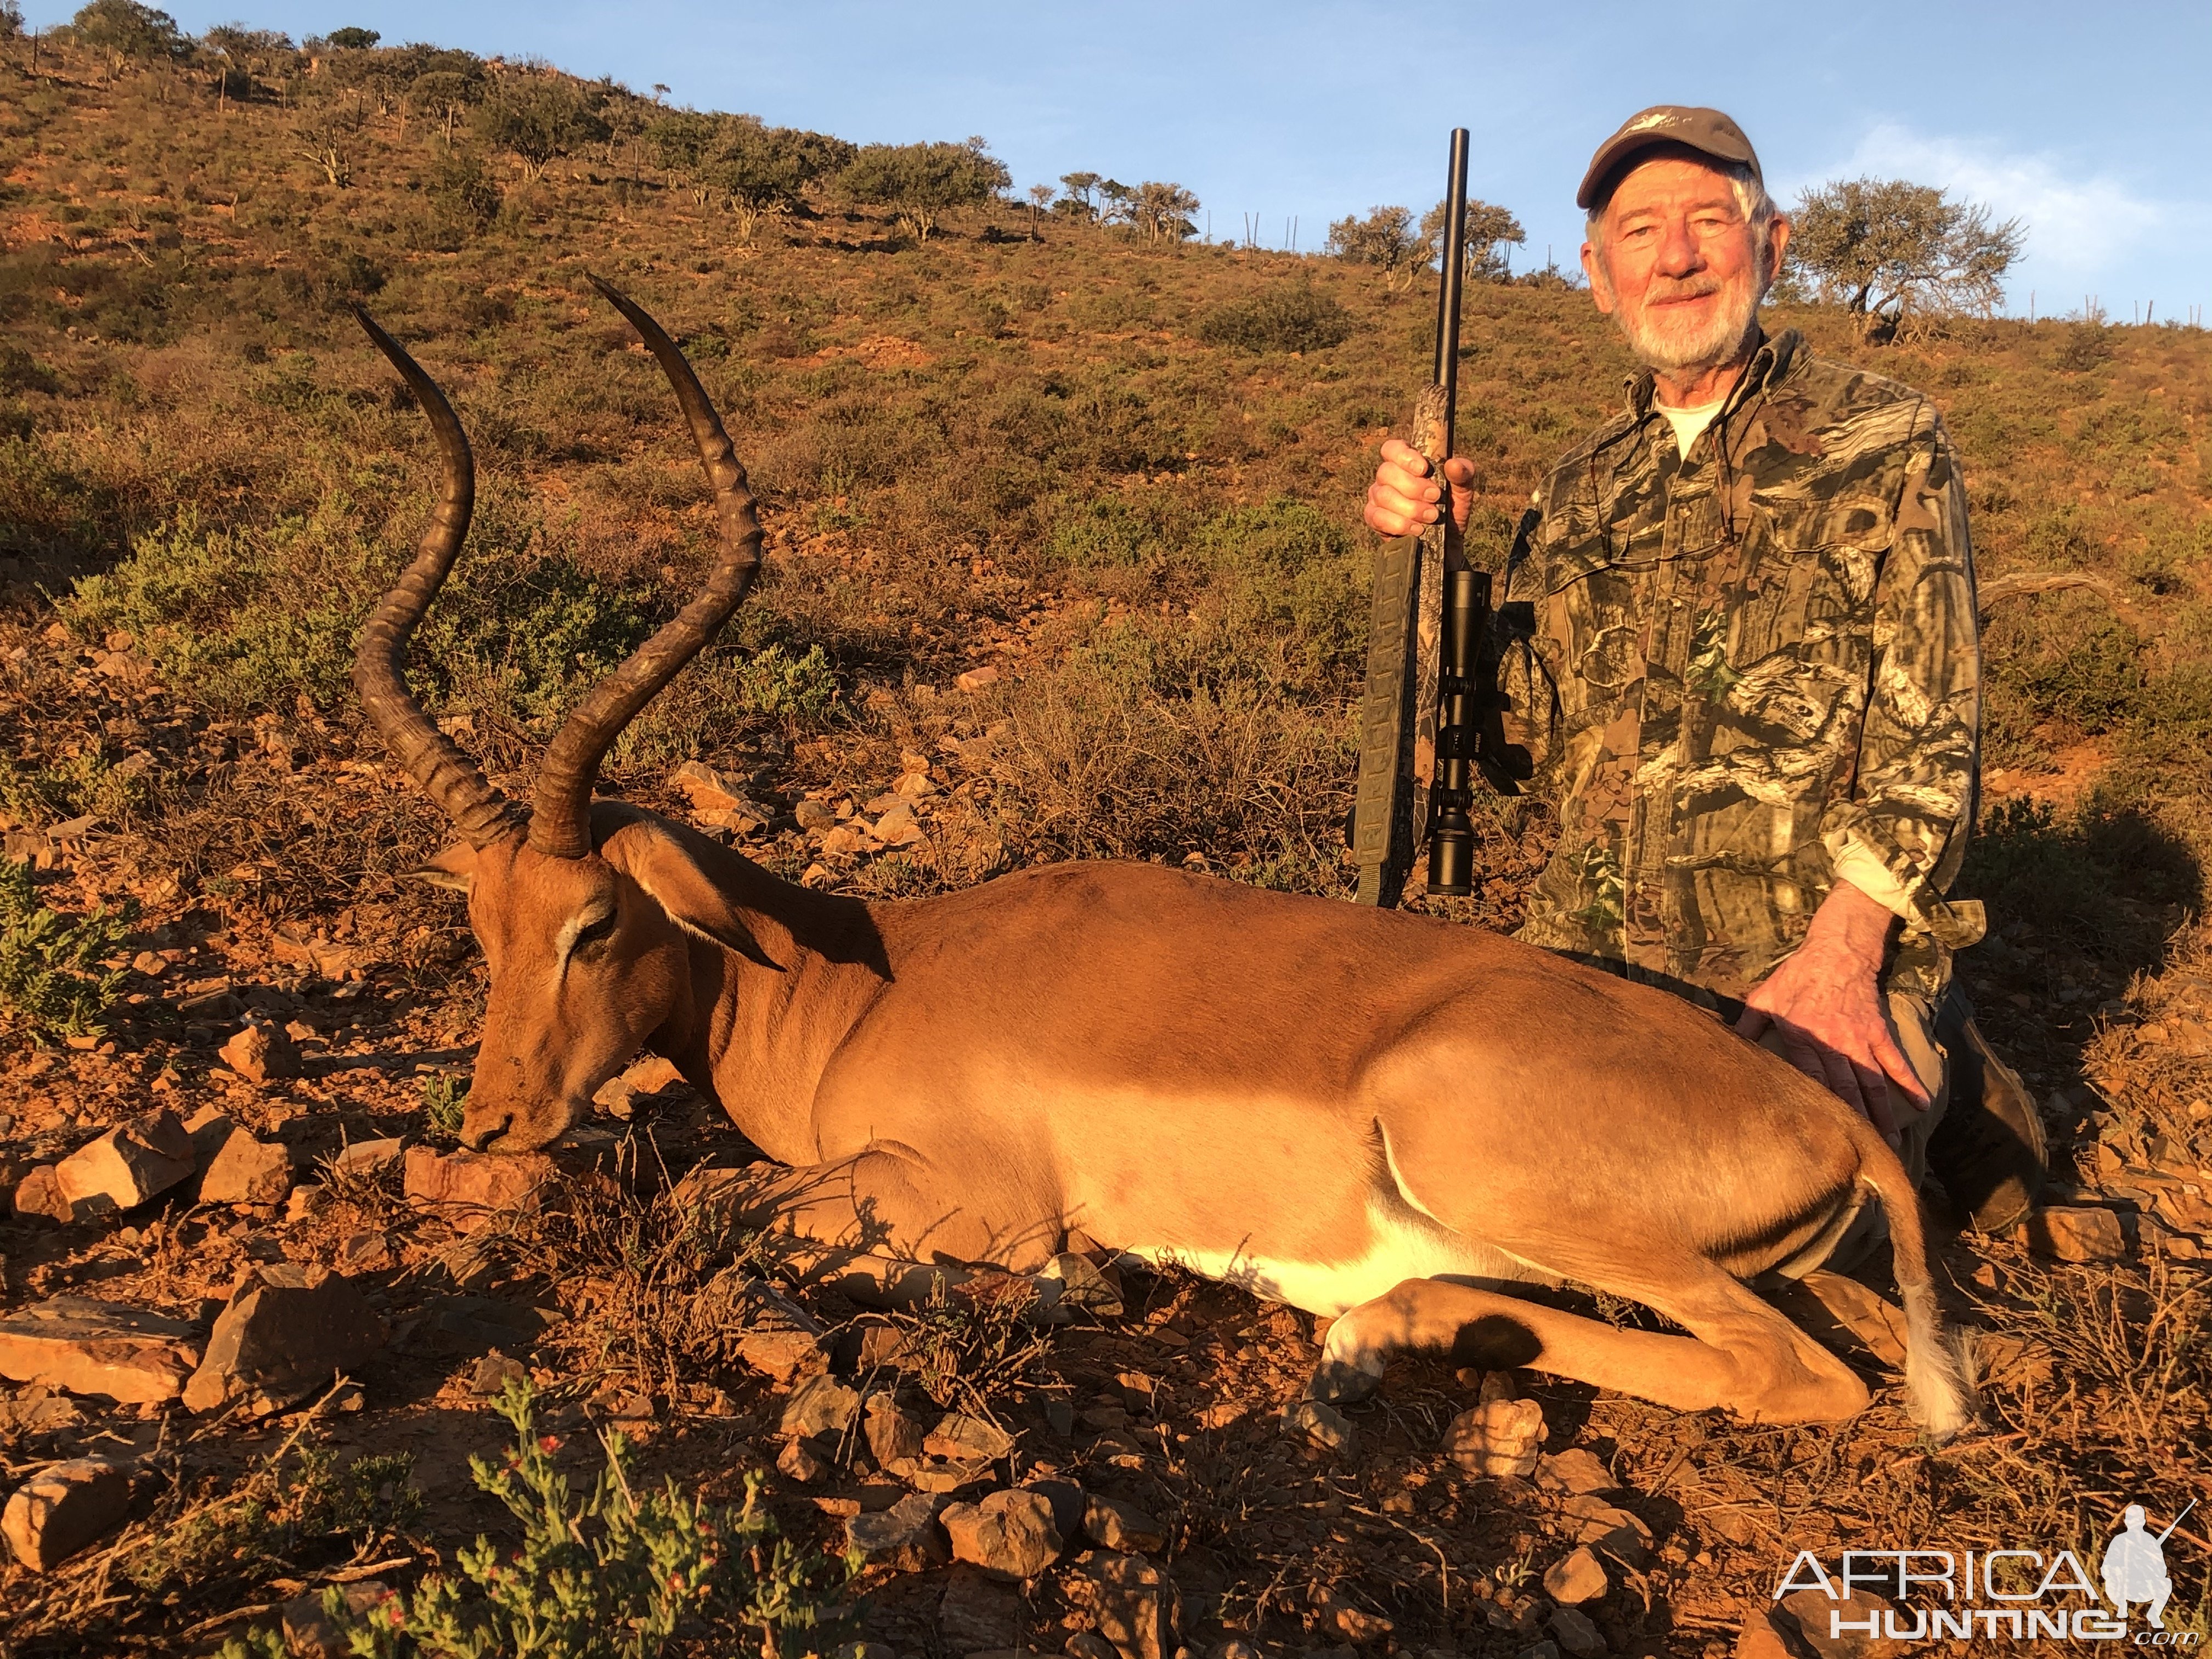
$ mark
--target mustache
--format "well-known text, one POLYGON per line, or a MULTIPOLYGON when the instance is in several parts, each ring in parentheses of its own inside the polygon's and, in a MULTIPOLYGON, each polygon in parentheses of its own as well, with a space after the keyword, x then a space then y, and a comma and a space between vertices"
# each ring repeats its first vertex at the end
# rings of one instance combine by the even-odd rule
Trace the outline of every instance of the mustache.
POLYGON ((1655 278, 1649 283, 1642 298, 1644 307, 1669 302, 1701 298, 1722 292, 1726 285, 1719 278, 1709 276, 1679 279, 1655 278))

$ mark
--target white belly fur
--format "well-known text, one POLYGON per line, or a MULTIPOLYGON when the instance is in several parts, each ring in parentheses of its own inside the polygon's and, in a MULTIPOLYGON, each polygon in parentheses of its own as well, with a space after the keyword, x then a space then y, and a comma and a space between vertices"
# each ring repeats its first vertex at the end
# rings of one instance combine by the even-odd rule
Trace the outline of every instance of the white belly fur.
POLYGON ((1206 1278, 1238 1286, 1262 1298, 1285 1303, 1315 1315, 1333 1318, 1386 1293, 1407 1279, 1437 1278, 1499 1290, 1517 1284, 1557 1284, 1556 1277, 1500 1249, 1465 1237, 1398 1205, 1370 1205, 1370 1232, 1360 1256, 1339 1261, 1278 1261, 1243 1250, 1229 1253, 1188 1249, 1168 1245, 1132 1245, 1128 1252, 1158 1265, 1178 1265, 1206 1278))

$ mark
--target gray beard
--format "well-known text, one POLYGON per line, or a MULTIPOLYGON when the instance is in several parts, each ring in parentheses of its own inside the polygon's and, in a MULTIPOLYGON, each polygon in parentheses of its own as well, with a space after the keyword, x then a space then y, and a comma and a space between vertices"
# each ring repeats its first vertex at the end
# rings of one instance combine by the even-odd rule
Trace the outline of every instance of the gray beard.
POLYGON ((1765 285, 1747 283, 1737 289, 1709 323, 1695 331, 1652 326, 1645 312, 1632 316, 1626 306, 1616 309, 1615 316, 1621 331, 1642 363, 1660 374, 1676 375, 1717 368, 1736 360, 1753 337, 1765 285))

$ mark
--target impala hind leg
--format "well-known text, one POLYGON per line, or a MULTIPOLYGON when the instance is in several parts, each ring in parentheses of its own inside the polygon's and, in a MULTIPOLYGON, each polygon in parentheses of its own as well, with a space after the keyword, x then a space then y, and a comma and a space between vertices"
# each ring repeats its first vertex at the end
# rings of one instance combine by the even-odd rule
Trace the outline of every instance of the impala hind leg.
POLYGON ((1413 1348, 1471 1350, 1488 1369, 1528 1366, 1684 1411, 1721 1407, 1753 1421, 1787 1423, 1835 1420, 1852 1415, 1868 1402, 1867 1389, 1850 1370, 1796 1330, 1788 1320, 1719 1270, 1706 1266, 1690 1283, 1648 1291, 1642 1298, 1690 1329, 1688 1336, 1621 1330, 1603 1322, 1488 1291, 1435 1279, 1413 1279, 1342 1316, 1330 1328, 1307 1398, 1326 1402, 1358 1399, 1372 1390, 1391 1352, 1413 1348))

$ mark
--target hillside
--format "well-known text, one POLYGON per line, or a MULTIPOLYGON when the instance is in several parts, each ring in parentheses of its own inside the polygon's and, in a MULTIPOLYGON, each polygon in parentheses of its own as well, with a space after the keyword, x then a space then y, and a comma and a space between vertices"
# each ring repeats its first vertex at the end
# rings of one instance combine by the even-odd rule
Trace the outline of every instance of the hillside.
MULTIPOLYGON (((565 708, 689 597, 713 548, 713 514, 665 381, 585 276, 607 278, 660 317, 697 365, 762 497, 769 563, 738 620, 632 728, 605 769, 610 789, 698 823, 789 878, 874 896, 929 894, 1066 857, 1146 858, 1339 897, 1370 544, 1358 498, 1424 369, 1435 300, 1340 262, 1179 242, 1000 204, 945 210, 927 238, 822 175, 757 216, 654 158, 642 113, 534 169, 360 68, 131 64, 88 47, 0 46, 0 802, 9 856, 0 1174, 7 1186, 127 1116, 218 1107, 310 1168, 352 1141, 444 1137, 485 994, 461 901, 408 879, 447 831, 362 726, 346 678, 356 627, 418 535, 436 473, 427 428, 347 309, 365 305, 447 387, 477 453, 477 528, 415 655, 421 686, 447 729, 518 792, 565 708), (112 1009, 27 1012, 33 933, 107 907, 78 970, 110 963, 112 1009), (294 1032, 304 1076, 256 1085, 217 1052, 251 1008, 294 1032), (872 800, 926 770, 915 839, 868 831, 872 800), (733 784, 737 805, 697 806, 672 775, 696 761, 733 784), (343 187, 313 142, 348 107, 343 187)), ((1870 348, 1832 310, 1780 308, 1821 349, 1923 387, 1940 405, 1969 476, 1990 678, 1983 822, 1965 886, 1990 902, 1996 936, 1961 963, 1991 1037, 2048 1103, 2063 1199, 2126 1217, 2126 1258, 2082 1266, 1946 1231, 1946 1296, 1988 1333, 1990 1431, 1937 1454, 1916 1445, 1894 1399, 1832 1431, 1733 1427, 1523 1376, 1561 1450, 1595 1449, 1654 1540, 1586 1610, 1613 1653, 1724 1652, 1793 1552, 1892 1543, 2099 1548, 2124 1500, 2170 1518, 2202 1480, 2185 1456, 2209 1434, 2201 1167, 2212 1160, 2212 958, 2199 921, 2212 849, 2212 335, 2079 320, 1965 322, 1917 343, 1870 348)), ((431 1340, 461 1299, 548 1309, 543 1341, 504 1340, 565 1429, 618 1419, 644 1443, 642 1462, 726 1500, 776 1454, 781 1389, 702 1329, 734 1316, 652 1180, 733 1148, 676 1088, 621 1103, 623 1239, 558 1211, 477 1255, 402 1200, 397 1172, 319 1176, 311 1203, 158 1207, 103 1221, 0 1220, 0 1314, 84 1286, 194 1317, 252 1261, 344 1267, 401 1337, 365 1374, 366 1407, 309 1425, 334 1456, 408 1450, 424 1509, 343 1504, 300 1472, 252 1475, 290 1428, 19 1392, 0 1405, 5 1472, 120 1440, 155 1469, 128 1559, 0 1578, 15 1654, 200 1650, 351 1565, 403 1585, 503 1512, 469 1489, 462 1454, 507 1443, 484 1400, 483 1344, 431 1340), (234 1499, 249 1476, 278 1495, 251 1525, 234 1499)), ((1126 1316, 1022 1349, 987 1308, 933 1326, 940 1368, 1027 1433, 1024 1458, 1158 1516, 1188 1645, 1521 1654, 1548 1616, 1540 1577, 1575 1536, 1552 1495, 1462 1471, 1436 1447, 1480 1382, 1442 1359, 1395 1366, 1352 1464, 1289 1443, 1273 1419, 1315 1354, 1311 1322, 1179 1274, 1130 1276, 1126 1316), (1047 1397, 1080 1408, 1073 1434, 1037 1414, 1047 1397)), ((1477 550, 1492 558, 1540 470, 1612 408, 1629 360, 1582 292, 1485 283, 1467 301, 1460 443, 1483 465, 1477 550)), ((1064 1571, 1013 1593, 963 1575, 872 1568, 868 1637, 911 1656, 1061 1643, 1099 1621, 1064 1571)), ((1509 927, 1549 842, 1540 805, 1491 802, 1470 924, 1509 927)), ((770 1475, 766 1503, 791 1534, 819 1546, 889 1479, 848 1443, 846 1469, 770 1475)), ((2202 1631, 2212 1603, 2197 1553, 2166 1623, 2202 1631)))

